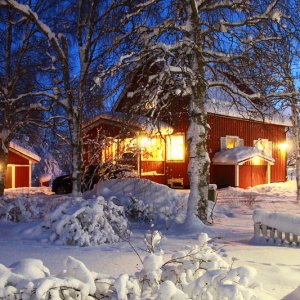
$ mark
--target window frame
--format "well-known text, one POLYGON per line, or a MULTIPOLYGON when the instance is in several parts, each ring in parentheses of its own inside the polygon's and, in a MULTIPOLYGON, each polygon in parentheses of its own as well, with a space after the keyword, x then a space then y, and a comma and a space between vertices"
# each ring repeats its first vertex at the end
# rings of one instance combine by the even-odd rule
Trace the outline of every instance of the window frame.
POLYGON ((224 150, 231 149, 239 147, 244 146, 244 139, 240 138, 239 136, 227 135, 225 137, 221 137, 220 140, 220 146, 221 150, 224 150), (237 141, 236 144, 238 146, 236 146, 232 148, 228 148, 227 145, 227 141, 230 139, 235 139, 237 141))

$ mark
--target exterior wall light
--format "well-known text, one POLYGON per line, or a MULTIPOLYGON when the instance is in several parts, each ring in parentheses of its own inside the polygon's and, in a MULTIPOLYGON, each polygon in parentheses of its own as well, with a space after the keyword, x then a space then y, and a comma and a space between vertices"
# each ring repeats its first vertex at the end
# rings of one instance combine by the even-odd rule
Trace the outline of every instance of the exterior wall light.
POLYGON ((260 157, 258 156, 254 156, 252 159, 252 164, 255 165, 259 165, 260 163, 260 157))
POLYGON ((286 142, 284 143, 280 143, 278 146, 281 151, 286 151, 288 146, 286 142))

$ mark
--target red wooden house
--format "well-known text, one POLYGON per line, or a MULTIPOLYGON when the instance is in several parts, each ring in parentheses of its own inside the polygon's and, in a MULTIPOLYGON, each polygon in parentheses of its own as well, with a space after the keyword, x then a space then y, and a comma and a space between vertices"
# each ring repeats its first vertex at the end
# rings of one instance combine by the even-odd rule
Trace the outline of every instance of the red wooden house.
POLYGON ((31 187, 31 183, 32 165, 40 161, 40 157, 31 151, 20 146, 13 142, 11 142, 9 146, 8 159, 8 163, 6 172, 5 177, 5 188, 31 187))
MULTIPOLYGON (((136 161, 135 165, 139 176, 156 182, 172 186, 184 187, 190 185, 187 173, 188 163, 188 144, 186 138, 186 134, 188 126, 188 114, 185 103, 181 98, 175 99, 165 113, 161 113, 161 122, 151 128, 152 135, 149 134, 149 118, 127 114, 128 108, 132 106, 134 99, 123 95, 110 113, 103 113, 86 124, 84 128, 87 141, 100 140, 105 136, 110 138, 102 139, 101 150, 95 150, 92 141, 85 157, 85 161, 91 161, 92 157, 96 157, 103 162, 108 160, 121 161, 128 157, 136 161)), ((208 122, 211 128, 208 138, 208 150, 211 161, 210 174, 210 183, 214 183, 221 187, 232 186, 245 188, 251 186, 274 182, 281 182, 286 180, 286 135, 287 125, 280 121, 271 120, 267 121, 254 120, 233 112, 231 108, 219 110, 208 106, 208 122)))

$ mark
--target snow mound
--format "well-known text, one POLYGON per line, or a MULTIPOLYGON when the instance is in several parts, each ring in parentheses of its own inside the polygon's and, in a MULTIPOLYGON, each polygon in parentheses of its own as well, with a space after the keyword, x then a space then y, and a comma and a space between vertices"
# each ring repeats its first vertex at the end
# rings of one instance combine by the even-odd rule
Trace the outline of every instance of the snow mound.
POLYGON ((80 300, 95 299, 139 299, 143 300, 150 299, 215 299, 248 300, 259 299, 258 295, 261 291, 257 284, 253 282, 257 272, 247 267, 234 267, 226 263, 216 251, 207 244, 208 236, 204 233, 199 236, 199 244, 194 246, 187 246, 185 250, 175 252, 168 261, 162 250, 158 252, 151 252, 143 258, 143 269, 132 276, 125 273, 116 278, 112 278, 103 274, 90 271, 82 262, 72 257, 68 257, 64 264, 62 272, 55 276, 51 275, 48 269, 44 266, 42 261, 34 259, 29 259, 18 262, 8 268, 0 264, 0 297, 10 299, 58 299, 76 299, 80 300))
POLYGON ((102 196, 106 199, 113 199, 113 201, 125 207, 126 213, 130 220, 143 221, 149 222, 153 227, 160 227, 164 226, 168 228, 173 223, 183 223, 185 217, 188 194, 184 193, 180 193, 164 185, 155 183, 146 179, 129 178, 127 179, 117 179, 98 183, 93 190, 86 193, 84 197, 98 196, 102 196))
POLYGON ((128 227, 128 223, 125 217, 123 207, 117 206, 111 201, 105 201, 103 197, 98 197, 95 199, 90 199, 86 200, 82 199, 73 199, 62 204, 55 210, 47 216, 47 220, 41 224, 42 230, 36 231, 41 235, 43 231, 48 233, 48 241, 61 245, 70 245, 89 246, 102 244, 119 242, 121 238, 127 238, 130 234, 128 227))

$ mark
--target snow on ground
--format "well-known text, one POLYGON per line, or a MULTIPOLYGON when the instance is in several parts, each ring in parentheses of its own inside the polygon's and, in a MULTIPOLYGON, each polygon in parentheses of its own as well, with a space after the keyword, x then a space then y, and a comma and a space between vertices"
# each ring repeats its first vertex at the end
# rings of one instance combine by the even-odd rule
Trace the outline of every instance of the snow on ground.
MULTIPOLYGON (((296 201, 295 192, 295 182, 290 182, 259 186, 251 189, 244 190, 236 188, 230 188, 218 190, 218 200, 213 212, 214 225, 206 228, 212 238, 212 242, 229 263, 233 263, 233 267, 246 266, 255 268, 257 272, 255 281, 260 283, 267 294, 275 299, 283 299, 287 300, 300 299, 300 249, 295 247, 275 246, 271 244, 257 245, 252 241, 253 233, 253 224, 252 215, 254 209, 265 209, 271 212, 286 212, 300 214, 300 207, 296 201)), ((133 233, 130 239, 130 243, 126 242, 87 247, 60 245, 55 245, 27 234, 34 223, 14 223, 1 221, 0 226, 0 263, 8 266, 24 258, 30 258, 41 259, 52 274, 56 274, 62 270, 62 263, 67 257, 71 256, 84 262, 88 269, 101 273, 117 276, 123 273, 132 274, 142 269, 142 264, 132 249, 133 245, 141 256, 145 255, 143 239, 145 231, 149 226, 134 225, 132 229, 133 233)), ((188 196, 188 190, 170 190, 164 186, 152 185, 152 190, 144 193, 144 201, 148 203, 151 199, 155 204, 150 208, 158 211, 160 206, 165 208, 161 211, 165 217, 166 206, 170 206, 170 211, 175 212, 182 216, 182 207, 188 196)), ((161 245, 167 255, 171 255, 174 251, 183 250, 186 245, 197 245, 197 232, 186 233, 180 224, 182 217, 174 220, 173 225, 160 228, 164 236, 161 245)), ((48 188, 37 188, 35 189, 18 189, 5 191, 7 202, 21 196, 37 202, 46 213, 71 197, 52 195, 48 188)), ((98 187, 97 193, 103 194, 107 197, 112 197, 116 195, 119 201, 128 201, 138 195, 141 199, 141 192, 134 194, 133 184, 124 185, 117 182, 110 182, 105 186, 98 187)), ((263 299, 268 299, 266 295, 263 299)))

